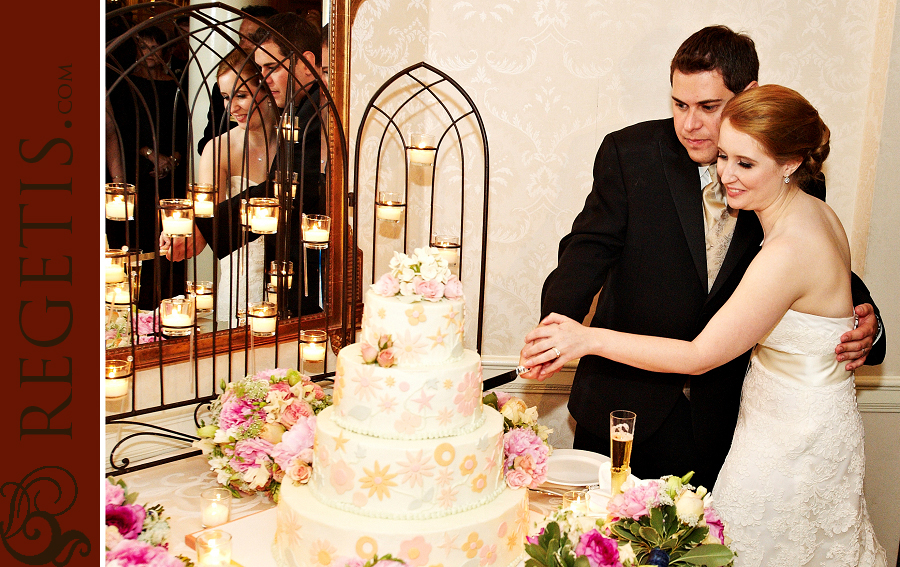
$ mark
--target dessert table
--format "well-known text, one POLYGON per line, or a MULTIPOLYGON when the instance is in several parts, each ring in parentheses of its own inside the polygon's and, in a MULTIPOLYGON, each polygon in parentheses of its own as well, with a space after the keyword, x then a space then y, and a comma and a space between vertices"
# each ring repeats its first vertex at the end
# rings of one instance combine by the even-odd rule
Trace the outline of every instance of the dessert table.
MULTIPOLYGON (((192 546, 195 536, 202 531, 200 493, 205 489, 218 486, 215 475, 209 468, 206 457, 199 455, 118 476, 125 481, 130 491, 138 493, 136 504, 159 504, 163 506, 171 529, 168 542, 170 552, 175 555, 183 555, 196 562, 197 556, 192 546)), ((260 493, 232 499, 231 521, 218 527, 232 534, 233 564, 245 567, 275 567, 269 547, 275 532, 275 505, 260 493)), ((545 483, 539 490, 530 490, 529 499, 533 522, 538 522, 562 503, 562 493, 579 487, 545 483)))

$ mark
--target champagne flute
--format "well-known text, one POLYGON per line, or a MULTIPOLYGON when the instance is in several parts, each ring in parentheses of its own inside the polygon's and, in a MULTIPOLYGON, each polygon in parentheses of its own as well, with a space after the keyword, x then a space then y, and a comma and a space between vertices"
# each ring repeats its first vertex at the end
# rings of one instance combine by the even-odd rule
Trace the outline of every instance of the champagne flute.
POLYGON ((635 427, 636 413, 626 410, 615 410, 610 413, 611 473, 611 497, 622 492, 621 487, 630 474, 630 460, 635 427))

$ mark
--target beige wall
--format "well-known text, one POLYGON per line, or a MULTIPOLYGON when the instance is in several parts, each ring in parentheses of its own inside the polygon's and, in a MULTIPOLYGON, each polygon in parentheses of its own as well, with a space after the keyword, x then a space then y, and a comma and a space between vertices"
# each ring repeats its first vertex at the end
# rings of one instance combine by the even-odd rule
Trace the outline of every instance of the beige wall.
MULTIPOLYGON (((785 84, 804 94, 819 110, 832 131, 832 152, 827 164, 828 200, 846 227, 854 252, 854 268, 869 286, 881 310, 888 333, 888 357, 883 365, 859 372, 860 402, 869 434, 867 492, 878 534, 893 566, 900 537, 900 500, 895 487, 893 465, 900 460, 900 299, 896 288, 900 273, 900 211, 896 187, 900 172, 900 16, 895 0, 850 0, 843 2, 748 0, 740 3, 705 1, 678 3, 662 0, 516 1, 368 0, 360 9, 353 29, 351 134, 355 138, 361 114, 372 93, 392 74, 422 59, 448 73, 466 89, 483 115, 490 145, 490 206, 484 354, 499 365, 513 365, 524 335, 538 321, 540 286, 555 265, 558 240, 567 233, 590 188, 592 162, 604 134, 638 121, 669 116, 668 62, 681 41, 703 26, 721 23, 752 35, 761 58, 760 82, 785 84)), ((564 402, 551 402, 557 424, 565 424, 564 402)), ((372 234, 371 218, 361 213, 361 236, 372 234)), ((371 184, 361 184, 361 203, 370 198, 371 184)), ((565 388, 535 395, 566 396, 565 388)), ((359 178, 372 179, 372 172, 364 169, 359 178)))

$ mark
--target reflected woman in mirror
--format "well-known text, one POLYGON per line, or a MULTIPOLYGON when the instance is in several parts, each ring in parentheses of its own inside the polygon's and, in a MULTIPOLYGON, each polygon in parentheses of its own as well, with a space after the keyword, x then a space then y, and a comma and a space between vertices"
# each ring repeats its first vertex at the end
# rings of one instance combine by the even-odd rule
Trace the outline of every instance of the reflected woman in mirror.
MULTIPOLYGON (((200 159, 196 182, 214 185, 218 190, 218 202, 225 201, 254 185, 264 182, 276 152, 277 139, 275 128, 278 112, 254 60, 239 46, 229 53, 217 67, 217 84, 221 92, 225 108, 237 126, 217 137, 205 147, 200 159)), ((263 239, 256 239, 220 259, 216 311, 218 320, 236 323, 238 310, 243 310, 247 303, 249 289, 249 303, 263 300, 265 270, 263 239)), ((167 256, 175 262, 200 252, 207 244, 201 233, 196 231, 193 243, 188 239, 184 246, 170 247, 170 239, 162 235, 159 247, 169 249, 167 256)), ((220 230, 228 230, 228 226, 220 226, 220 230)))

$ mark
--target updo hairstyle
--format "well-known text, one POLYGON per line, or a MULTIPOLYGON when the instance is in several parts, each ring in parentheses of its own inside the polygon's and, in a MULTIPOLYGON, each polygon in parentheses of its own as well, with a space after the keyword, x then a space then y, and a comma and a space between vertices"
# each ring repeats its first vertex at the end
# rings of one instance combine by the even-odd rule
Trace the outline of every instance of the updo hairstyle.
POLYGON ((236 84, 233 90, 238 90, 241 86, 245 86, 255 95, 260 86, 268 93, 268 89, 262 79, 262 75, 260 69, 252 57, 240 47, 236 47, 223 58, 217 69, 216 79, 228 72, 233 72, 241 78, 236 84))
POLYGON ((812 186, 813 180, 822 178, 821 168, 829 153, 830 130, 821 119, 816 109, 802 96, 792 89, 778 85, 765 85, 743 91, 730 100, 723 109, 722 120, 728 119, 735 130, 753 137, 780 166, 795 159, 801 160, 801 164, 791 176, 794 182, 805 191, 812 186))

